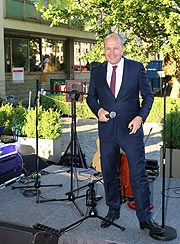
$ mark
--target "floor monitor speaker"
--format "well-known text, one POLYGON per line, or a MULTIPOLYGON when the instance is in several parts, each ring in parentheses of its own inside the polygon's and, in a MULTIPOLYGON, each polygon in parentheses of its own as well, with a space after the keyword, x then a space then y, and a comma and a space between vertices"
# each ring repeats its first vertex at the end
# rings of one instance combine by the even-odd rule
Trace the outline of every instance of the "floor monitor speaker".
POLYGON ((9 244, 57 244, 58 242, 58 236, 57 236, 54 234, 49 232, 37 230, 34 228, 29 226, 21 225, 20 225, 13 223, 4 222, 0 221, 0 243, 9 244))
MULTIPOLYGON (((37 171, 37 164, 36 166, 37 162, 35 153, 30 155, 22 155, 23 172, 26 176, 30 175, 35 172, 37 171)), ((49 166, 50 165, 46 162, 47 161, 41 158, 42 157, 37 156, 38 162, 38 171, 39 171, 49 166)))

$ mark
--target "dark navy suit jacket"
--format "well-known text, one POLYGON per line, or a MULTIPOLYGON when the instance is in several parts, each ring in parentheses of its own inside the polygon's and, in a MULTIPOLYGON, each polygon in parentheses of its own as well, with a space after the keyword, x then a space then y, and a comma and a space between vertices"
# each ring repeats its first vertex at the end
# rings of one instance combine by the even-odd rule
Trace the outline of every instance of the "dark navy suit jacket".
POLYGON ((113 141, 116 135, 128 134, 128 124, 135 116, 141 116, 144 122, 149 113, 153 103, 154 97, 151 85, 147 77, 143 64, 129 59, 124 58, 124 68, 123 72, 122 83, 118 94, 116 98, 113 95, 110 89, 106 80, 107 66, 107 61, 94 67, 91 71, 90 82, 87 99, 87 103, 94 114, 98 117, 98 109, 103 108, 109 112, 115 111, 117 115, 114 119, 110 119, 107 123, 98 121, 99 135, 100 140, 109 141, 113 141), (140 105, 140 95, 142 98, 142 102, 140 105))

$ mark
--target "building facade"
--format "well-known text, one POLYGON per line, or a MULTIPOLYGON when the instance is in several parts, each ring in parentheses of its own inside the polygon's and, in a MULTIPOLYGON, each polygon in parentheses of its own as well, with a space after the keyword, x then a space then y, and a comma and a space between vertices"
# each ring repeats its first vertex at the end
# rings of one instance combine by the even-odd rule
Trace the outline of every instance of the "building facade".
POLYGON ((55 81, 59 81, 71 78, 80 79, 88 82, 89 76, 89 72, 86 68, 86 61, 81 61, 80 57, 85 53, 89 51, 95 43, 95 37, 93 33, 78 30, 65 25, 50 27, 50 22, 43 20, 39 12, 37 12, 32 0, 0 0, 0 71, 1 75, 0 80, 0 97, 5 98, 12 96, 16 100, 29 101, 29 94, 31 91, 31 96, 35 95, 37 88, 37 82, 43 89, 51 89, 53 86, 55 81), (47 62, 43 67, 40 65, 45 59, 47 62))

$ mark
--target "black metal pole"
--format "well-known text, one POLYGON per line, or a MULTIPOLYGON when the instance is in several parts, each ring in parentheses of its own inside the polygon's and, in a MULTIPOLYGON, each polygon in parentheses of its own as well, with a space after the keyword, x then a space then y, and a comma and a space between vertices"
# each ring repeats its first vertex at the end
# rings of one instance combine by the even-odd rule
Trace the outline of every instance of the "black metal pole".
POLYGON ((175 229, 171 227, 167 226, 165 226, 165 175, 166 171, 165 167, 166 163, 166 89, 168 84, 165 82, 162 89, 164 95, 163 112, 164 119, 163 124, 163 148, 162 167, 162 171, 163 169, 162 178, 162 228, 164 229, 164 233, 160 235, 150 233, 150 236, 155 239, 162 241, 169 241, 174 239, 177 237, 177 233, 175 229))
POLYGON ((45 59, 41 65, 39 66, 38 70, 41 69, 41 71, 40 78, 36 80, 36 95, 34 103, 35 110, 36 114, 35 123, 36 144, 36 150, 35 154, 36 158, 36 173, 35 182, 33 186, 12 186, 12 189, 31 188, 35 188, 36 198, 36 203, 40 203, 41 202, 39 198, 40 188, 41 187, 52 187, 57 186, 62 187, 62 184, 48 185, 42 185, 40 184, 39 175, 39 143, 38 145, 39 137, 38 127, 39 115, 39 107, 40 103, 41 85, 42 77, 44 70, 44 65, 50 60, 46 59, 45 59))
POLYGON ((75 201, 78 198, 84 197, 86 195, 77 196, 77 198, 74 194, 73 185, 73 168, 74 164, 76 167, 77 157, 76 149, 77 145, 76 138, 77 138, 76 131, 76 100, 77 102, 76 96, 79 95, 74 92, 72 92, 68 94, 72 95, 71 96, 71 117, 71 140, 66 151, 67 152, 70 147, 70 150, 70 170, 71 174, 70 185, 70 191, 67 193, 64 194, 68 196, 67 198, 57 199, 44 199, 39 201, 41 202, 60 201, 68 201, 66 200, 72 201, 74 205, 77 209, 82 217, 84 215, 83 211, 79 208, 75 201))
MULTIPOLYGON (((36 203, 39 203, 39 190, 40 186, 39 175, 39 156, 38 158, 39 152, 38 150, 39 148, 38 140, 39 141, 38 137, 39 139, 38 127, 39 111, 38 112, 40 100, 40 83, 38 79, 36 82, 36 99, 35 103, 36 115, 36 178, 35 182, 36 194, 36 203)), ((42 77, 42 74, 41 75, 42 77)))

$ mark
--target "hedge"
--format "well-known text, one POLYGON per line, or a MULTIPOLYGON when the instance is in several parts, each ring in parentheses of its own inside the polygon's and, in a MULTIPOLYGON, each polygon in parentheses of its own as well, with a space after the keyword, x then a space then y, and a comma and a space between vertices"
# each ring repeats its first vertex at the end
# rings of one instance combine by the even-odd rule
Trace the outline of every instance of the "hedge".
MULTIPOLYGON (((43 107, 47 109, 51 107, 55 108, 59 110, 62 116, 71 116, 71 103, 67 102, 66 101, 66 96, 64 95, 50 95, 48 96, 42 96, 41 103, 43 107)), ((161 122, 164 115, 164 98, 162 97, 156 97, 155 96, 153 105, 149 115, 147 118, 146 122, 162 123, 161 122)), ((82 102, 76 102, 76 113, 77 117, 82 118, 95 118, 95 116, 90 110, 86 103, 86 98, 85 95, 82 102)), ((166 97, 166 113, 168 113, 176 107, 180 107, 180 99, 178 98, 174 98, 166 97)))

